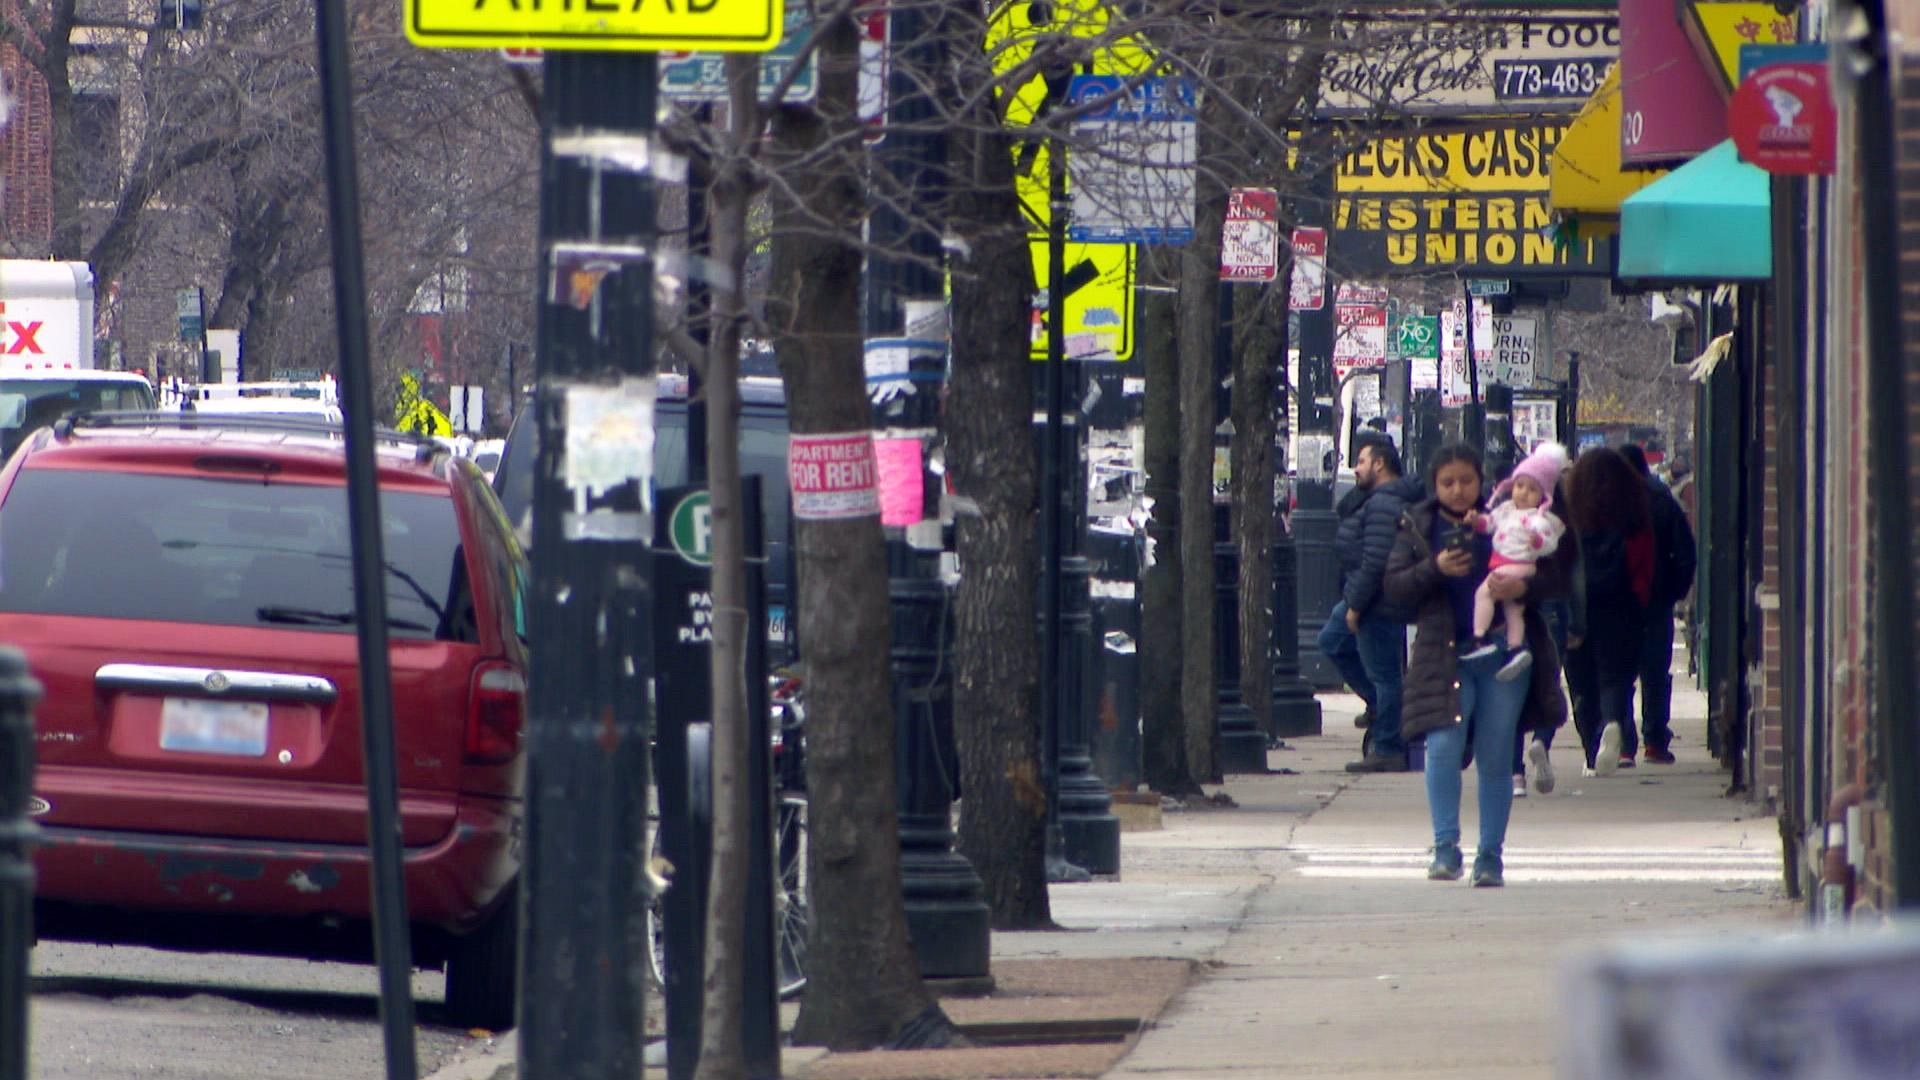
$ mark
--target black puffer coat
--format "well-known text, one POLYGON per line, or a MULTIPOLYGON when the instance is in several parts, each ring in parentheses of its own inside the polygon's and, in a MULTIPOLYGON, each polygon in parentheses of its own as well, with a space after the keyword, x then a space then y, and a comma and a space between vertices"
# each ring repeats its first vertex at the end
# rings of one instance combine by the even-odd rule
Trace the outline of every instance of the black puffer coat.
POLYGON ((1349 521, 1355 522, 1350 531, 1345 521, 1336 536, 1343 568, 1352 565, 1343 575, 1342 598, 1350 610, 1406 621, 1412 614, 1411 610, 1391 603, 1381 606, 1383 577, 1396 540, 1399 521, 1408 508, 1424 496, 1424 488, 1417 480, 1402 476, 1375 485, 1349 521))
MULTIPOLYGON (((1401 735, 1409 739, 1461 722, 1454 613, 1445 575, 1438 568, 1428 539, 1438 507, 1437 499, 1427 499, 1410 508, 1401 518, 1397 539, 1387 566, 1383 593, 1390 604, 1413 613, 1415 636, 1404 687, 1401 735)), ((1541 601, 1566 596, 1575 546, 1563 542, 1552 557, 1539 561, 1526 598, 1525 621, 1527 643, 1534 656, 1528 693, 1518 725, 1522 731, 1554 730, 1566 722, 1569 708, 1561 684, 1561 661, 1539 607, 1541 601)), ((1483 564, 1475 567, 1475 574, 1483 577, 1488 568, 1483 564)))

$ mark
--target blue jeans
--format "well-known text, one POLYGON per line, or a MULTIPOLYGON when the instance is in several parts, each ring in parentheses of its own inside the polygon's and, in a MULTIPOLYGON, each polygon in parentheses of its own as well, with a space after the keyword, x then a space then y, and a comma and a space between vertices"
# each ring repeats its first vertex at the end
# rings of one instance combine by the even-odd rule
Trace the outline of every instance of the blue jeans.
POLYGON ((1501 643, 1492 657, 1457 661, 1461 723, 1426 733, 1425 781, 1436 844, 1460 842, 1460 806, 1462 794, 1462 766, 1470 738, 1478 777, 1479 854, 1501 854, 1512 803, 1511 754, 1530 679, 1501 682, 1494 676, 1507 659, 1508 652, 1501 643))
POLYGON ((1346 623, 1347 604, 1338 602, 1318 638, 1319 646, 1357 695, 1373 708, 1376 716, 1369 730, 1369 744, 1374 754, 1404 755, 1405 743, 1400 732, 1406 631, 1401 624, 1376 616, 1363 616, 1357 635, 1349 630, 1346 623))
MULTIPOLYGON (((1671 668, 1675 634, 1674 607, 1656 605, 1648 609, 1645 635, 1639 663, 1638 680, 1641 693, 1641 731, 1648 749, 1667 751, 1672 740, 1670 725, 1672 684, 1671 668)), ((1629 737, 1623 744, 1623 752, 1634 749, 1631 737, 1631 704, 1629 700, 1627 723, 1623 723, 1623 732, 1629 737)))

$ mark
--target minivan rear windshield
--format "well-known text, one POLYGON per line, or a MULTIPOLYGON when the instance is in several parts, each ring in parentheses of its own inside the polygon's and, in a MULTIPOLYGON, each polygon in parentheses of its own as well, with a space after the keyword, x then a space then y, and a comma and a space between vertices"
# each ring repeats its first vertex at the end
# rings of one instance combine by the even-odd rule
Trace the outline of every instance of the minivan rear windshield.
MULTIPOLYGON (((352 632, 354 606, 345 487, 185 476, 27 468, 20 472, 0 508, 0 612, 78 616, 352 632)), ((472 615, 453 501, 443 494, 382 490, 389 630, 395 636, 465 640, 471 633, 472 615)))

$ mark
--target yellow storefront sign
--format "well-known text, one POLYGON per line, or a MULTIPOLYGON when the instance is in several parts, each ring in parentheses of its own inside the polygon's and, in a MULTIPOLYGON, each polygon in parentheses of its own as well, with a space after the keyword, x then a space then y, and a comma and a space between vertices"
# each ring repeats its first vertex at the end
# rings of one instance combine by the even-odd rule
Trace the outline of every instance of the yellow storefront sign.
POLYGON ((538 47, 551 50, 765 52, 779 44, 783 28, 783 0, 406 0, 404 24, 408 38, 421 47, 456 48, 538 47))
POLYGON ((1689 38, 1703 57, 1711 56, 1714 62, 1709 66, 1716 76, 1723 93, 1730 96, 1739 83, 1739 49, 1744 44, 1791 44, 1798 40, 1797 18, 1792 14, 1783 14, 1771 3, 1731 2, 1724 0, 1693 0, 1686 6, 1691 17, 1687 26, 1689 38))
POLYGON ((1566 127, 1563 123, 1374 140, 1345 157, 1338 170, 1338 190, 1343 193, 1397 192, 1504 192, 1537 188, 1544 191, 1548 187, 1549 161, 1566 127))
POLYGON ((1605 246, 1560 233, 1549 204, 1552 157, 1566 131, 1565 122, 1524 124, 1488 129, 1374 140, 1347 156, 1338 167, 1332 257, 1337 267, 1361 277, 1472 271, 1498 276, 1607 274, 1605 246))
MULTIPOLYGON (((1111 33, 1108 8, 1097 0, 1066 0, 1049 6, 1018 1, 1001 4, 990 16, 985 45, 995 71, 1003 75, 1031 59, 1038 35, 1064 33, 1095 42, 1085 74, 1131 74, 1146 71, 1152 61, 1150 53, 1132 38, 1111 33), (1037 12, 1048 17, 1042 24, 1032 21, 1037 12)), ((1071 280, 1093 274, 1092 279, 1072 292, 1066 300, 1066 355, 1070 358, 1128 360, 1133 354, 1133 302, 1135 250, 1131 244, 1067 244, 1066 265, 1071 280)), ((1037 287, 1047 287, 1048 159, 1044 144, 1016 148, 1016 190, 1032 236, 1030 247, 1037 287)), ((1003 92, 1007 126, 1017 128, 1029 125, 1047 97, 1044 79, 1037 73, 1025 83, 1003 92)), ((1043 313, 1035 313, 1032 356, 1044 360, 1046 353, 1043 313)))

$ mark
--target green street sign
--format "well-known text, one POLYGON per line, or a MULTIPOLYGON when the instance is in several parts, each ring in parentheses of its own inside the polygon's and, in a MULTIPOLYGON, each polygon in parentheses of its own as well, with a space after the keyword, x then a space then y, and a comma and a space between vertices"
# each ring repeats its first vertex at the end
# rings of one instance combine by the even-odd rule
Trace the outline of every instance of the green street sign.
POLYGON ((711 512, 708 492, 703 490, 691 493, 682 498, 673 509, 669 523, 669 536, 676 552, 687 563, 700 567, 711 566, 711 512))
POLYGON ((1401 356, 1407 359, 1438 360, 1440 355, 1439 316, 1409 316, 1402 319, 1398 325, 1395 338, 1401 356))
POLYGON ((1468 290, 1471 296, 1478 297, 1501 296, 1507 295, 1511 290, 1511 282, 1507 279, 1470 279, 1468 283, 1468 290))

